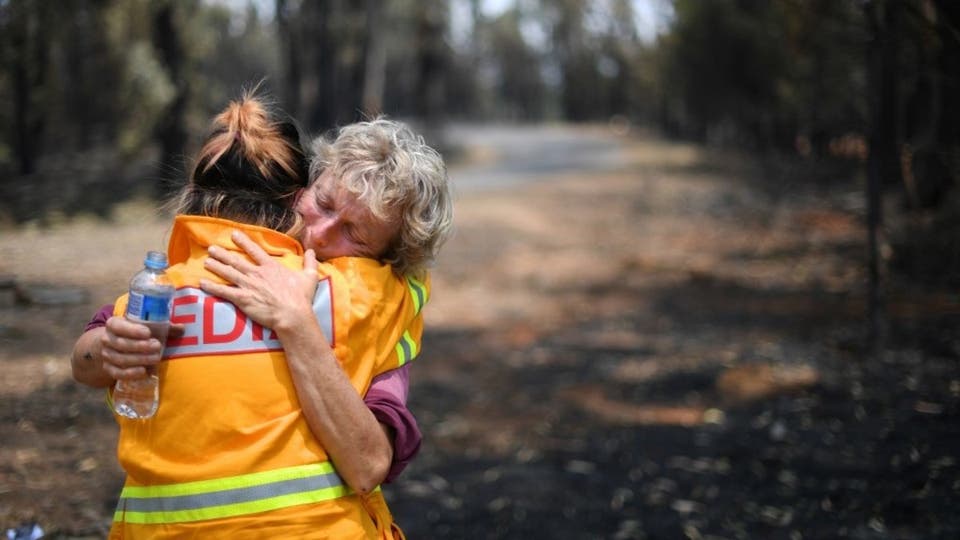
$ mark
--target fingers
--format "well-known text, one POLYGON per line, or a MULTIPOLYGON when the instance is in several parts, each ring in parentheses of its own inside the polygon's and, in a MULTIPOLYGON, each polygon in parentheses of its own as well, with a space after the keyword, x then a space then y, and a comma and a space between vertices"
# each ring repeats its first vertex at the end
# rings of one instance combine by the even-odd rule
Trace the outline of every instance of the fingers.
POLYGON ((204 267, 208 270, 229 282, 238 285, 243 285, 244 279, 248 274, 229 262, 221 262, 224 260, 219 256, 224 250, 212 246, 208 251, 214 259, 209 257, 204 260, 204 267))
POLYGON ((186 328, 184 324, 180 323, 171 323, 168 333, 168 340, 173 339, 178 339, 182 337, 185 333, 186 328))
POLYGON ((244 233, 241 231, 234 231, 231 235, 231 239, 253 259, 257 264, 264 265, 272 260, 265 250, 264 250, 244 233))
POLYGON ((116 354, 105 348, 103 351, 103 360, 102 365, 103 371, 112 378, 116 380, 125 379, 136 379, 144 377, 147 373, 147 366, 156 364, 158 362, 152 360, 152 356, 120 355, 116 354))
POLYGON ((219 246, 209 246, 208 251, 209 256, 205 261, 205 267, 226 280, 237 285, 244 286, 242 278, 246 276, 253 276, 262 274, 278 264, 271 256, 244 233, 240 231, 234 231, 231 236, 235 244, 246 252, 253 262, 251 262, 239 254, 219 246))
POLYGON ((205 279, 201 279, 199 282, 200 287, 203 291, 226 300, 232 303, 239 305, 243 293, 242 289, 235 287, 218 283, 205 279))
POLYGON ((318 262, 316 259, 315 253, 313 249, 307 249, 304 255, 303 271, 306 273, 311 273, 317 275, 318 262))
POLYGON ((119 338, 125 338, 135 340, 148 340, 151 336, 150 329, 144 325, 119 316, 112 316, 107 320, 106 325, 107 334, 111 334, 119 338))
POLYGON ((255 270, 256 266, 238 254, 219 246, 213 245, 208 248, 208 253, 209 257, 206 260, 214 259, 224 265, 231 267, 236 270, 245 274, 249 274, 255 270))
POLYGON ((106 330, 101 337, 101 353, 103 357, 103 368, 106 373, 115 379, 127 379, 143 377, 146 373, 146 366, 156 365, 161 359, 163 347, 160 341, 150 336, 149 328, 141 324, 126 320, 120 317, 113 317, 107 321, 106 330))
POLYGON ((112 319, 108 321, 106 329, 101 338, 104 349, 119 355, 159 355, 162 351, 162 345, 160 341, 152 337, 147 326, 118 318, 113 318, 119 320, 111 323, 112 319))

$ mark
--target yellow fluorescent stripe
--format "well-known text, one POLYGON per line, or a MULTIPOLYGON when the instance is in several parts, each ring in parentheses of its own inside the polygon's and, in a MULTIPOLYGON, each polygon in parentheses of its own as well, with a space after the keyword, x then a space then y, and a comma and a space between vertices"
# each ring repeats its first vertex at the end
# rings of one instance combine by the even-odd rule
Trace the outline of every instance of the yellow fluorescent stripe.
POLYGON ((411 359, 416 357, 418 354, 418 349, 416 341, 412 337, 408 331, 404 333, 403 338, 409 345, 411 353, 411 359))
POLYGON ((398 359, 398 366, 403 366, 408 360, 406 357, 405 351, 403 347, 402 343, 398 342, 395 347, 395 349, 398 359))
POLYGON ((245 488, 280 481, 302 478, 306 476, 331 473, 335 470, 330 462, 310 464, 225 478, 198 481, 176 484, 152 486, 125 486, 121 493, 121 497, 132 498, 147 498, 194 495, 231 489, 245 488))
POLYGON ((185 510, 150 512, 133 512, 119 509, 115 512, 114 521, 150 525, 156 524, 189 522, 225 518, 275 510, 303 504, 313 503, 338 498, 347 494, 349 488, 345 486, 335 486, 313 491, 290 494, 253 501, 227 505, 185 510))
POLYGON ((408 277, 408 288, 410 289, 413 300, 414 300, 415 312, 418 314, 428 299, 427 292, 425 285, 413 278, 408 277))
POLYGON ((424 284, 418 280, 414 278, 410 277, 407 278, 411 284, 419 289, 425 293, 426 288, 424 284))
POLYGON ((399 366, 403 366, 407 362, 416 357, 418 353, 416 342, 409 333, 409 331, 405 331, 400 340, 395 347, 399 366))

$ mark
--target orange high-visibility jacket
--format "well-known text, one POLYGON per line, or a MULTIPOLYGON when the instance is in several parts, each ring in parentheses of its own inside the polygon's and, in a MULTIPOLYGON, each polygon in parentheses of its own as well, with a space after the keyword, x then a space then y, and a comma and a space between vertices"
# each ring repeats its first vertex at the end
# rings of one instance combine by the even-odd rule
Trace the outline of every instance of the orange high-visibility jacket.
MULTIPOLYGON (((392 519, 379 489, 366 497, 358 496, 340 479, 303 416, 280 342, 271 330, 254 323, 229 302, 204 293, 198 286, 200 277, 223 282, 202 267, 209 246, 215 244, 243 253, 229 238, 232 230, 242 230, 284 266, 301 270, 303 249, 294 239, 272 230, 208 217, 177 216, 168 246, 169 274, 176 288, 171 320, 186 325, 185 335, 167 342, 159 369, 160 405, 153 419, 132 420, 116 415, 120 428, 118 458, 128 476, 115 513, 111 538, 303 538, 392 538, 392 519)), ((341 258, 319 265, 320 281, 313 308, 341 366, 360 395, 366 391, 373 377, 402 365, 417 355, 423 328, 420 312, 429 292, 428 282, 398 278, 389 267, 371 259, 341 258)), ((117 315, 124 313, 127 297, 120 297, 115 307, 117 315)))

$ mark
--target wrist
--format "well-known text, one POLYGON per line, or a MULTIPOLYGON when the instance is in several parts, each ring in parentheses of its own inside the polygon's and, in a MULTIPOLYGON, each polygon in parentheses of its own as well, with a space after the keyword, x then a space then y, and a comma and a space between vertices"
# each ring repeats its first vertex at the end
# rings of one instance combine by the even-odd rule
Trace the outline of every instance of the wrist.
POLYGON ((313 321, 315 321, 315 316, 310 305, 304 304, 302 305, 288 306, 288 308, 278 313, 274 325, 272 329, 280 335, 295 333, 302 330, 313 321))

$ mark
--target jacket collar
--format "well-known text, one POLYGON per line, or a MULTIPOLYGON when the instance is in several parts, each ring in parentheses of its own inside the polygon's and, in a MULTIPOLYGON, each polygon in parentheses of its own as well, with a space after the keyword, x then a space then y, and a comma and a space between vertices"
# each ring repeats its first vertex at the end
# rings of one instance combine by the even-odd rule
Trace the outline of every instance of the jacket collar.
POLYGON ((302 256, 304 251, 299 242, 290 236, 268 228, 217 218, 201 216, 177 215, 175 219, 168 246, 168 256, 171 264, 187 260, 193 251, 199 249, 205 251, 210 245, 217 245, 232 251, 243 252, 231 239, 231 233, 238 230, 243 232, 271 256, 278 256, 292 254, 302 256))

